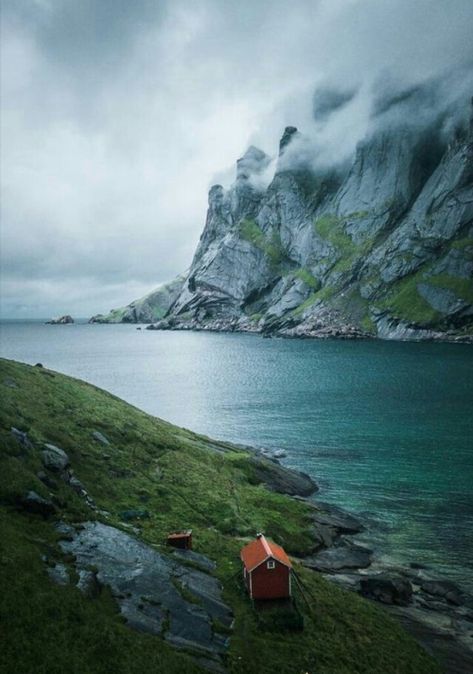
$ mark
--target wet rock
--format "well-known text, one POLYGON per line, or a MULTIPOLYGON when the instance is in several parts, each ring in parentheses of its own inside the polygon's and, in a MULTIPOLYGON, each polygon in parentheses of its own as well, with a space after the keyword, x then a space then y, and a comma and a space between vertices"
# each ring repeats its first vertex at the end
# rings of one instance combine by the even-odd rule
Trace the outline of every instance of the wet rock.
POLYGON ((366 597, 379 601, 386 604, 394 604, 402 606, 406 606, 411 603, 413 590, 411 583, 406 578, 384 575, 379 575, 361 579, 360 584, 361 594, 366 597))
POLYGON ((324 503, 318 503, 312 515, 312 519, 318 524, 332 527, 340 534, 354 534, 361 533, 364 529, 364 525, 354 516, 333 505, 324 503))
POLYGON ((59 585, 63 585, 64 586, 69 584, 70 580, 69 574, 65 565, 61 564, 56 564, 53 566, 47 568, 47 572, 52 581, 59 585))
POLYGON ((119 529, 96 522, 86 522, 72 541, 61 541, 60 545, 65 552, 75 554, 77 571, 94 569, 99 583, 110 587, 129 626, 140 631, 163 636, 173 646, 214 658, 226 651, 227 641, 213 632, 212 621, 216 619, 229 626, 233 618, 231 610, 222 602, 222 587, 217 579, 203 572, 182 565, 119 529), (189 602, 184 595, 189 592, 196 600, 189 602), (179 587, 185 588, 188 592, 180 594, 179 587))
POLYGON ((318 487, 311 477, 304 473, 281 466, 277 462, 266 459, 262 457, 250 457, 249 460, 252 471, 252 478, 257 481, 264 483, 270 489, 277 492, 292 495, 308 496, 317 491, 318 487))
POLYGON ((56 508, 52 501, 49 500, 42 497, 34 491, 29 491, 18 500, 20 508, 28 512, 42 515, 45 519, 56 513, 56 508))
POLYGON ((324 550, 316 555, 304 558, 302 564, 307 567, 321 572, 330 573, 335 573, 346 570, 366 568, 370 566, 372 559, 372 551, 366 548, 351 543, 343 542, 335 547, 324 550))
POLYGON ((69 458, 65 451, 52 444, 44 444, 45 449, 41 453, 41 457, 44 467, 54 472, 60 473, 66 469, 69 464, 69 458))
POLYGON ((459 605, 463 604, 466 598, 460 589, 453 582, 446 580, 424 580, 420 586, 422 591, 434 596, 444 599, 452 604, 459 605))
POLYGON ((92 433, 92 437, 98 442, 104 445, 110 445, 110 442, 107 437, 100 432, 98 431, 93 431, 92 433))

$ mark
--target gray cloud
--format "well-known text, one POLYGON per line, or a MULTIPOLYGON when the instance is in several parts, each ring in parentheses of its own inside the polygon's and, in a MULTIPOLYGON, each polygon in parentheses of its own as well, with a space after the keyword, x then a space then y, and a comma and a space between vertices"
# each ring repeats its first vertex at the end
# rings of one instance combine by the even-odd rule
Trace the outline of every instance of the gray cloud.
POLYGON ((227 183, 234 174, 234 162, 252 142, 274 156, 283 127, 291 123, 301 128, 322 164, 346 159, 374 124, 391 120, 407 108, 427 112, 441 100, 450 111, 444 123, 455 116, 456 102, 471 86, 473 4, 468 0, 389 0, 298 0, 288 1, 157 0, 4 0, 2 27, 2 205, 1 236, 3 316, 47 316, 61 312, 88 315, 131 300, 188 267, 204 222, 208 188, 217 176, 227 183), (424 94, 419 104, 419 84, 424 94))

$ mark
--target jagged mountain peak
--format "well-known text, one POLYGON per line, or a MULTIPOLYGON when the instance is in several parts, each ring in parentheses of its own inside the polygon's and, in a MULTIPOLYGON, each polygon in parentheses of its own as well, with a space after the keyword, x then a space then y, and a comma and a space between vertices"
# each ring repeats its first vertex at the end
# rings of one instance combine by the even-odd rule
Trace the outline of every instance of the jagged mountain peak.
POLYGON ((218 185, 211 187, 206 223, 189 272, 176 299, 158 327, 256 331, 285 336, 378 336, 388 338, 436 338, 473 339, 473 135, 451 138, 441 143, 430 127, 408 124, 379 126, 358 147, 350 168, 335 176, 333 169, 313 173, 307 160, 302 170, 296 160, 303 145, 304 160, 309 159, 310 146, 296 127, 286 127, 280 142, 280 154, 274 178, 267 187, 254 179, 268 168, 271 157, 252 145, 238 161, 236 182, 227 190, 218 185))

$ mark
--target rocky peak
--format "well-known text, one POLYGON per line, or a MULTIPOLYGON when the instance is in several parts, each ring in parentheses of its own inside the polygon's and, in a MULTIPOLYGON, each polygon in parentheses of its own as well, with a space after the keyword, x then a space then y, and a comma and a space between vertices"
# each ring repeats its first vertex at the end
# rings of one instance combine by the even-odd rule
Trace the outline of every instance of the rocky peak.
POLYGON ((248 180, 253 175, 261 174, 268 166, 271 160, 269 156, 263 151, 252 145, 246 150, 244 155, 237 162, 236 177, 237 181, 244 180, 248 180))
POLYGON ((287 126, 284 131, 283 135, 281 138, 279 145, 279 156, 281 156, 289 144, 293 141, 294 137, 296 137, 300 135, 297 128, 292 126, 287 126))

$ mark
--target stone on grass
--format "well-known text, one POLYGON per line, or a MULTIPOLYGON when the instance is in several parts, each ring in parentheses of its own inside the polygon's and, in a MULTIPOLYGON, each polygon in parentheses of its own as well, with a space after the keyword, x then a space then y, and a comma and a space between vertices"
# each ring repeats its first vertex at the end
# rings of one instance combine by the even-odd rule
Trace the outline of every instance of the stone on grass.
POLYGON ((41 451, 41 456, 43 464, 48 470, 59 473, 65 470, 69 463, 69 458, 65 451, 52 444, 44 443, 45 450, 41 451))
POLYGON ((98 431, 93 431, 92 434, 93 438, 98 442, 105 445, 110 445, 110 442, 107 437, 100 432, 98 431))

